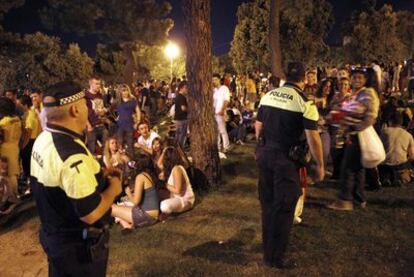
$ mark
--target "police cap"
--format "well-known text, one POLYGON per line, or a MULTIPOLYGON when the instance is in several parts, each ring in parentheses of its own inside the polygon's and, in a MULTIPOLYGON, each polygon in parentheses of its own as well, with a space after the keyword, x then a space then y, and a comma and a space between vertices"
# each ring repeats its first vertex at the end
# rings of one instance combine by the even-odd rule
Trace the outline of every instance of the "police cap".
POLYGON ((53 85, 47 89, 43 95, 43 105, 46 107, 53 107, 66 105, 77 101, 85 97, 85 92, 82 90, 80 85, 72 81, 63 81, 65 82, 60 82, 53 85), (44 101, 46 97, 50 97, 54 98, 54 101, 49 101, 49 98, 47 102, 44 101))

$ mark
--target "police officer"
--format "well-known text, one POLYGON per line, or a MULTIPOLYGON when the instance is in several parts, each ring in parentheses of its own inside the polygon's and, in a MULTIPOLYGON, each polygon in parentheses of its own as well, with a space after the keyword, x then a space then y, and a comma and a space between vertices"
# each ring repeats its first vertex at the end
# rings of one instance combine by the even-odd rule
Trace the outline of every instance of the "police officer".
POLYGON ((302 92, 305 84, 305 69, 303 64, 295 62, 288 65, 287 74, 287 81, 284 86, 268 92, 261 100, 255 127, 258 144, 256 155, 259 171, 259 196, 262 212, 262 234, 264 253, 264 265, 284 269, 294 268, 296 264, 284 260, 284 255, 288 242, 289 235, 293 220, 295 206, 301 193, 299 179, 298 166, 289 153, 294 146, 300 144, 299 138, 305 132, 307 142, 317 165, 316 170, 316 181, 322 180, 324 176, 324 170, 321 140, 317 129, 318 111, 313 102, 308 101, 302 92))
POLYGON ((49 269, 49 276, 105 276, 108 256, 108 242, 109 238, 108 225, 110 218, 110 209, 115 197, 121 193, 121 175, 115 171, 107 172, 105 177, 99 164, 90 153, 84 143, 85 139, 83 134, 86 127, 88 114, 84 92, 74 82, 61 82, 49 88, 44 95, 43 101, 47 122, 47 127, 36 140, 33 147, 31 162, 31 182, 41 223, 40 241, 48 257, 49 269))

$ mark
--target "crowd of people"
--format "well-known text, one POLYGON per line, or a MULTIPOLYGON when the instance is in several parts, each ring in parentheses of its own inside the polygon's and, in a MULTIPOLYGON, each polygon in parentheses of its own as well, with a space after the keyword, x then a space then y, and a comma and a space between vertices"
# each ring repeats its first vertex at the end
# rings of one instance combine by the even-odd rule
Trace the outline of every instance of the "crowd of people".
POLYGON ((411 182, 413 175, 411 160, 413 148, 412 137, 413 130, 412 125, 413 116, 412 111, 412 102, 414 67, 411 59, 402 69, 400 65, 393 67, 379 66, 376 62, 366 66, 351 66, 332 70, 317 83, 319 71, 315 70, 309 70, 306 75, 306 83, 304 91, 308 99, 313 100, 319 111, 319 118, 318 125, 323 147, 323 154, 327 176, 332 180, 339 180, 342 186, 339 196, 339 200, 327 207, 338 210, 353 210, 353 201, 359 203, 362 207, 366 207, 365 189, 378 190, 383 186, 400 186, 411 182), (386 154, 386 160, 376 168, 364 169, 361 165, 361 152, 357 134, 372 125, 383 142, 386 154))
MULTIPOLYGON (((85 90, 88 108, 88 121, 85 133, 88 150, 102 160, 104 167, 117 167, 127 171, 130 178, 141 173, 128 167, 129 162, 143 159, 137 158, 137 152, 151 157, 153 172, 147 172, 155 184, 160 176, 162 165, 160 161, 168 140, 171 147, 178 147, 185 163, 190 164, 184 152, 190 145, 189 134, 187 98, 188 86, 185 75, 181 79, 175 78, 168 84, 162 81, 150 80, 135 83, 132 87, 126 84, 105 86, 100 77, 94 76, 89 79, 89 87, 85 90), (162 139, 155 128, 151 128, 162 115, 169 115, 175 124, 168 136, 172 134, 176 139, 162 139)), ((375 122, 375 126, 383 141, 387 152, 387 160, 377 169, 369 169, 367 173, 368 189, 378 189, 383 185, 400 185, 411 181, 412 175, 410 160, 413 156, 411 133, 414 128, 412 121, 413 113, 410 105, 414 88, 414 75, 413 60, 388 66, 380 65, 375 62, 368 67, 345 66, 341 67, 309 68, 306 73, 305 96, 317 106, 320 117, 318 125, 323 144, 323 152, 327 176, 333 180, 339 180, 348 134, 346 130, 332 120, 335 111, 341 110, 344 104, 354 96, 356 81, 351 79, 351 73, 358 69, 367 78, 366 83, 360 86, 372 88, 381 106, 372 116, 370 123, 375 122)), ((45 119, 42 102, 42 91, 35 89, 27 89, 20 91, 6 88, 0 101, 1 125, 1 172, 3 183, 10 183, 0 188, 2 199, 1 213, 9 213, 18 201, 19 197, 30 192, 29 182, 31 151, 34 141, 45 127, 45 119)), ((212 79, 213 89, 213 108, 218 130, 218 148, 223 153, 229 152, 235 144, 244 144, 245 140, 253 139, 254 123, 259 101, 264 94, 280 86, 284 81, 270 75, 266 76, 258 72, 253 72, 247 75, 214 74, 212 79)), ((308 168, 309 176, 313 171, 308 168)))
MULTIPOLYGON (((409 125, 413 121, 410 103, 414 73, 413 63, 411 59, 404 69, 407 88, 401 85, 399 91, 389 89, 386 85, 387 72, 376 63, 369 65, 346 66, 338 70, 334 68, 324 71, 305 67, 301 62, 293 62, 288 64, 286 72, 286 82, 278 88, 271 90, 261 98, 255 124, 255 134, 258 142, 255 155, 259 170, 259 179, 258 188, 261 207, 263 253, 263 258, 265 266, 283 269, 291 269, 296 267, 296 262, 285 258, 291 225, 301 223, 305 189, 309 182, 320 182, 327 179, 339 181, 338 199, 325 206, 330 209, 340 211, 352 211, 356 205, 363 209, 367 208, 366 183, 370 189, 379 190, 383 184, 400 186, 410 183, 413 177, 412 162, 413 141, 409 125), (403 96, 410 100, 406 104, 403 96)), ((400 83, 389 77, 391 83, 400 83)), ((397 74, 392 77, 402 77, 397 74)))
MULTIPOLYGON (((189 162, 183 150, 187 145, 187 105, 185 96, 187 89, 186 81, 175 80, 171 85, 176 91, 173 98, 163 93, 160 82, 137 83, 132 92, 130 87, 124 83, 113 88, 103 89, 102 79, 95 76, 89 79, 89 87, 85 92, 88 114, 87 127, 85 131, 85 141, 88 149, 100 162, 103 168, 110 169, 116 168, 124 173, 125 196, 113 205, 113 215, 124 228, 131 228, 157 222, 159 215, 167 216, 172 213, 188 211, 194 205, 195 197, 187 172, 189 162), (175 112, 176 125, 175 136, 162 138, 151 126, 158 116, 167 114, 169 108, 174 102, 176 97, 177 108, 175 112)), ((30 182, 30 164, 32 156, 32 150, 34 142, 41 132, 48 129, 47 122, 42 101, 43 93, 37 89, 26 90, 21 94, 9 88, 0 99, 1 129, 1 188, 0 192, 1 200, 0 214, 10 214, 24 196, 31 193, 30 182)))
MULTIPOLYGON (((300 168, 301 184, 306 187, 316 175, 339 181, 341 186, 338 200, 326 206, 335 210, 353 210, 355 203, 365 208, 367 204, 365 189, 379 190, 383 186, 400 186, 410 183, 413 178, 414 140, 412 136, 414 125, 412 101, 414 86, 414 61, 410 60, 404 64, 386 67, 375 62, 365 66, 346 66, 339 68, 307 68, 302 88, 296 84, 292 86, 303 98, 296 107, 283 107, 291 112, 298 110, 309 118, 304 121, 317 118, 317 130, 321 140, 323 165, 318 159, 300 168), (361 163, 361 151, 357 134, 372 125, 383 141, 386 154, 386 160, 376 168, 364 168, 361 163), (312 115, 308 105, 316 106, 317 113, 312 115), (324 170, 323 174, 315 169, 315 164, 324 170)), ((87 117, 83 140, 91 157, 96 158, 105 170, 122 172, 123 195, 112 204, 111 215, 125 230, 151 225, 163 220, 171 214, 184 212, 193 208, 195 201, 192 179, 188 172, 191 162, 187 154, 191 140, 187 99, 188 85, 185 75, 180 79, 175 78, 169 83, 152 80, 137 83, 106 86, 98 76, 92 76, 89 80, 89 87, 84 91, 62 98, 58 107, 85 97, 87 106, 87 117), (161 136, 155 126, 168 115, 172 123, 167 134, 161 136)), ((42 167, 43 162, 40 154, 32 150, 37 138, 47 131, 54 133, 71 133, 52 124, 61 119, 61 113, 53 111, 54 102, 45 104, 44 99, 49 96, 36 88, 22 91, 7 88, 0 99, 0 214, 10 214, 25 195, 31 195, 31 162, 35 161, 42 167)), ((290 99, 292 91, 288 93, 277 89, 284 86, 284 80, 256 72, 243 76, 214 74, 212 79, 213 91, 212 108, 218 131, 217 144, 222 158, 238 144, 243 145, 247 140, 262 139, 257 132, 257 123, 269 116, 257 109, 268 102, 267 97, 273 93, 275 97, 290 99)), ((300 223, 304 200, 303 196, 297 201, 294 222, 300 223)), ((81 161, 72 165, 76 170, 81 161)), ((278 127, 288 124, 280 121, 278 127)))

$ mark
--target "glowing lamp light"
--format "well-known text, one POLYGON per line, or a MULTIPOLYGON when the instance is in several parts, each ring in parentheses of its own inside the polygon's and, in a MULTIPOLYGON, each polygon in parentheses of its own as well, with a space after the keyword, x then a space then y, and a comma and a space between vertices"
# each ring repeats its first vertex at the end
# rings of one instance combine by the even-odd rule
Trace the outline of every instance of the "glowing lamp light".
POLYGON ((165 48, 165 54, 168 58, 173 59, 179 56, 180 52, 180 50, 176 43, 170 42, 165 48))
POLYGON ((180 50, 176 43, 170 42, 169 42, 167 46, 165 48, 165 53, 166 57, 170 59, 170 75, 171 81, 173 78, 173 60, 180 55, 180 50))

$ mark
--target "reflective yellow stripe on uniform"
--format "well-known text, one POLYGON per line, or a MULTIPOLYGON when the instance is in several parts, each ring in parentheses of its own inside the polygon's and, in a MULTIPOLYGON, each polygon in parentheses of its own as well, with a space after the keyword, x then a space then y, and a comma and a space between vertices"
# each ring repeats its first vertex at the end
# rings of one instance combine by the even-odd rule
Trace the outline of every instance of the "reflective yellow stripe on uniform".
POLYGON ((304 118, 309 119, 307 120, 317 121, 319 118, 318 110, 312 101, 305 101, 299 93, 294 89, 290 87, 281 87, 274 90, 270 91, 262 98, 260 102, 260 106, 267 106, 276 108, 288 111, 302 113, 304 118))
POLYGON ((99 163, 92 159, 88 156, 84 154, 71 155, 62 166, 62 174, 61 178, 63 189, 70 198, 76 199, 80 199, 90 195, 95 191, 98 184, 95 177, 91 172, 97 174, 100 170, 99 163))

